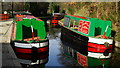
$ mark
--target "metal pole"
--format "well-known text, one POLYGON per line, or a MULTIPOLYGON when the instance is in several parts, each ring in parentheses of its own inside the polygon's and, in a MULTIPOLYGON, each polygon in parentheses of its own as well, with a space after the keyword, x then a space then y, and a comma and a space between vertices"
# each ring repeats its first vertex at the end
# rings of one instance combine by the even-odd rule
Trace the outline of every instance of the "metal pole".
POLYGON ((12 17, 14 17, 13 10, 13 0, 12 3, 12 17))

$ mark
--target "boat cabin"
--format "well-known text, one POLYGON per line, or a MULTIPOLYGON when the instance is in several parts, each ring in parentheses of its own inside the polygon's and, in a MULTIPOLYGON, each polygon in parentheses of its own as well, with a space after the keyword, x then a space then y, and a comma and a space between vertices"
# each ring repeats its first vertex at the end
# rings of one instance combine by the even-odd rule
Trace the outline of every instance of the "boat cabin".
POLYGON ((37 38, 42 39, 46 39, 46 33, 44 21, 40 20, 42 21, 39 20, 39 21, 33 18, 32 19, 24 18, 22 18, 24 19, 20 21, 16 21, 16 23, 14 23, 16 27, 15 26, 14 30, 12 34, 14 34, 14 38, 13 36, 12 40, 22 40, 27 41, 28 40, 29 42, 32 38, 34 34, 34 39, 37 38))
POLYGON ((95 18, 84 17, 71 15, 66 15, 65 18, 64 22, 64 26, 71 29, 72 30, 85 36, 95 37, 96 36, 101 35, 105 35, 107 37, 111 37, 111 26, 112 28, 111 24, 112 25, 111 21, 106 21, 95 18))

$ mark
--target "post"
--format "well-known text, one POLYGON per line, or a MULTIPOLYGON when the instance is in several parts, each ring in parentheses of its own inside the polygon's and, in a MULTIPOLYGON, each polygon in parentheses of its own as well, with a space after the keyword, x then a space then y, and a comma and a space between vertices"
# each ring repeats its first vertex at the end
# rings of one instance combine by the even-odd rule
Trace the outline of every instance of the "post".
POLYGON ((12 17, 14 17, 13 10, 13 0, 12 3, 12 17))

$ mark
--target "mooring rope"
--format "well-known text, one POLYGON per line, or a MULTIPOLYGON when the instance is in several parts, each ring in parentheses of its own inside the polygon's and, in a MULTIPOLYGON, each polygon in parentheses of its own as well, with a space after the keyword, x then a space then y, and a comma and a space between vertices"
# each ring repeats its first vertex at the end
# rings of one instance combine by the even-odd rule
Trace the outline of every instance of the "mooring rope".
POLYGON ((7 30, 3 35, 6 35, 9 30, 11 26, 14 22, 12 22, 7 30))

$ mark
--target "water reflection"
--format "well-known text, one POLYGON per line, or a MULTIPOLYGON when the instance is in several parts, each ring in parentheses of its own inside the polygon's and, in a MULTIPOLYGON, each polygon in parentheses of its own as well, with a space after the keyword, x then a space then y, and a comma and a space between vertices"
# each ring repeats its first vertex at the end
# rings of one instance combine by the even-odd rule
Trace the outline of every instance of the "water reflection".
POLYGON ((66 48, 64 44, 61 43, 61 49, 60 47, 61 53, 59 58, 61 61, 60 62, 65 66, 67 66, 69 68, 84 68, 82 67, 71 58, 66 55, 65 54, 65 48, 66 48))
POLYGON ((73 68, 78 67, 76 68, 80 67, 79 64, 78 64, 75 62, 70 58, 66 56, 63 52, 63 45, 60 39, 61 33, 61 29, 59 28, 50 28, 49 39, 50 40, 49 43, 50 43, 49 46, 50 47, 49 54, 49 60, 47 64, 46 63, 46 67, 49 66, 57 66, 67 68, 73 68))
POLYGON ((59 46, 60 44, 59 45, 58 35, 60 31, 60 29, 52 28, 50 28, 49 35, 48 34, 49 42, 49 61, 46 65, 46 67, 51 66, 63 66, 63 65, 59 63, 59 59, 57 58, 60 56, 57 56, 61 53, 59 48, 61 47, 59 46))
POLYGON ((110 63, 110 68, 120 68, 120 48, 116 48, 116 46, 112 55, 112 57, 110 63))
POLYGON ((49 52, 47 50, 46 52, 37 54, 37 55, 36 59, 38 60, 29 59, 29 57, 32 57, 30 55, 26 54, 17 54, 18 60, 20 63, 22 67, 23 68, 35 68, 33 67, 38 68, 38 67, 42 68, 40 67, 45 68, 45 64, 48 62, 48 58, 49 54, 48 55, 49 52))
POLYGON ((25 64, 21 64, 22 68, 45 68, 45 64, 39 64, 31 65, 25 64))

